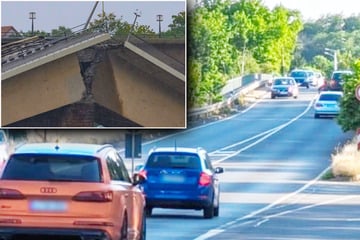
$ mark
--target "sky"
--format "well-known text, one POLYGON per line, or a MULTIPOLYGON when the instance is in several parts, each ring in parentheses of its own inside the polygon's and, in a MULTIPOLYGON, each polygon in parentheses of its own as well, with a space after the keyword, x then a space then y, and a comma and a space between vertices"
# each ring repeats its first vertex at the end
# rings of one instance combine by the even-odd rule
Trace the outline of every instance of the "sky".
POLYGON ((320 18, 328 14, 341 14, 345 17, 347 17, 355 14, 356 15, 360 14, 360 0, 262 0, 263 3, 271 9, 275 6, 281 4, 285 7, 289 9, 296 9, 300 11, 302 15, 304 20, 308 21, 309 20, 315 20, 320 18))
MULTIPOLYGON (((52 29, 58 29, 59 26, 64 26, 68 28, 73 28, 86 22, 95 4, 95 1, 1 1, 1 26, 13 26, 18 31, 26 32, 31 30, 31 21, 29 18, 29 12, 36 12, 36 19, 34 19, 34 31, 43 30, 50 33, 52 29)), ((157 20, 157 15, 163 15, 163 20, 161 23, 161 31, 167 31, 168 25, 172 23, 172 15, 178 15, 178 12, 185 11, 186 7, 185 0, 152 1, 146 0, 141 1, 100 1, 95 11, 92 19, 97 18, 97 15, 102 12, 102 5, 106 13, 114 13, 118 19, 122 17, 122 20, 132 24, 135 19, 135 12, 141 15, 137 19, 138 24, 143 25, 149 25, 154 32, 159 33, 159 23, 157 20)))

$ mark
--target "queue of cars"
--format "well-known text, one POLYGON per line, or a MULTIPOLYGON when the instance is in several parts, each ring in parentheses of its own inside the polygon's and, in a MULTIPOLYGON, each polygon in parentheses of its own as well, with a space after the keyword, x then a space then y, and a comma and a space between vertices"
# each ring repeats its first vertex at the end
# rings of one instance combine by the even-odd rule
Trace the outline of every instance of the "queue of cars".
POLYGON ((348 70, 337 70, 333 72, 329 80, 325 80, 321 73, 317 71, 302 69, 295 69, 290 72, 289 76, 281 77, 275 77, 272 81, 270 90, 272 99, 279 97, 290 97, 297 98, 299 94, 299 87, 303 86, 307 88, 311 86, 318 87, 318 91, 319 93, 313 104, 314 114, 314 118, 327 117, 333 117, 339 115, 340 111, 340 103, 343 96, 343 85, 345 80, 345 76, 353 74, 348 70))
POLYGON ((158 148, 151 150, 144 164, 137 167, 138 171, 130 176, 123 160, 116 149, 111 145, 64 143, 27 143, 15 149, 0 172, 0 239, 50 239, 55 236, 59 239, 104 240, 123 240, 127 239, 146 240, 146 217, 152 215, 153 208, 191 209, 202 210, 204 218, 212 218, 219 215, 220 203, 220 186, 218 174, 225 172, 222 167, 213 167, 210 159, 205 149, 176 147, 158 148))

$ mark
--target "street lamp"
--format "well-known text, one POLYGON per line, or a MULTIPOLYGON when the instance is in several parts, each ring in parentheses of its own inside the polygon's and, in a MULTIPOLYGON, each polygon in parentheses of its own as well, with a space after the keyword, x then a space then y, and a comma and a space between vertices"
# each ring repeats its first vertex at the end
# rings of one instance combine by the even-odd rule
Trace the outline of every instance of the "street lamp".
POLYGON ((338 62, 337 57, 337 50, 326 48, 325 47, 325 51, 324 54, 328 55, 332 57, 333 57, 334 61, 334 71, 338 70, 337 69, 338 62))
POLYGON ((159 39, 161 36, 161 23, 163 20, 163 15, 159 14, 157 16, 157 20, 159 23, 159 39))
POLYGON ((137 11, 139 10, 137 8, 135 12, 134 11, 135 17, 135 18, 130 30, 129 35, 128 33, 127 42, 129 39, 130 35, 134 29, 136 21, 138 17, 141 17, 141 12, 137 11))
POLYGON ((31 19, 32 23, 31 33, 33 37, 34 34, 34 19, 36 19, 36 12, 29 12, 29 19, 31 19))

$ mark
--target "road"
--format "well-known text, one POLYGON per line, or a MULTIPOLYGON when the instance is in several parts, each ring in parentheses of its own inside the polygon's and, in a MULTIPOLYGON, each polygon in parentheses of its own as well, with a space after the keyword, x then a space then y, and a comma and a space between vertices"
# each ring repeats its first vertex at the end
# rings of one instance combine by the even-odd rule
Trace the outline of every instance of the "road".
MULTIPOLYGON (((201 146, 208 150, 214 164, 225 168, 225 173, 220 175, 221 185, 221 195, 220 216, 209 220, 202 219, 202 211, 161 209, 154 209, 153 216, 147 220, 147 238, 151 240, 171 239, 176 240, 193 239, 197 240, 212 239, 354 239, 360 239, 360 233, 356 226, 360 220, 355 213, 358 212, 360 187, 353 183, 324 182, 319 178, 330 166, 330 157, 336 147, 341 145, 352 137, 352 133, 344 133, 333 118, 313 119, 312 101, 316 95, 316 89, 302 89, 299 98, 270 99, 270 93, 249 108, 226 119, 172 134, 143 144, 143 153, 155 146, 183 146, 188 147, 201 146)), ((140 164, 143 160, 137 160, 135 164, 140 164)))

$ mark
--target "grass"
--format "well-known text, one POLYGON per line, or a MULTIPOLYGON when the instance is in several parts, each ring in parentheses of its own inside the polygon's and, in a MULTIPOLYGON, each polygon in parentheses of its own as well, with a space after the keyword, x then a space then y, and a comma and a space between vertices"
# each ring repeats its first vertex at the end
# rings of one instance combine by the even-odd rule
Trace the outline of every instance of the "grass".
MULTIPOLYGON (((356 180, 360 179, 360 151, 357 150, 357 141, 355 137, 354 139, 335 151, 335 153, 331 155, 332 164, 331 165, 331 171, 334 178, 338 177, 339 178, 343 177, 348 178, 352 180, 356 180)), ((331 176, 328 172, 326 175, 331 176)))

